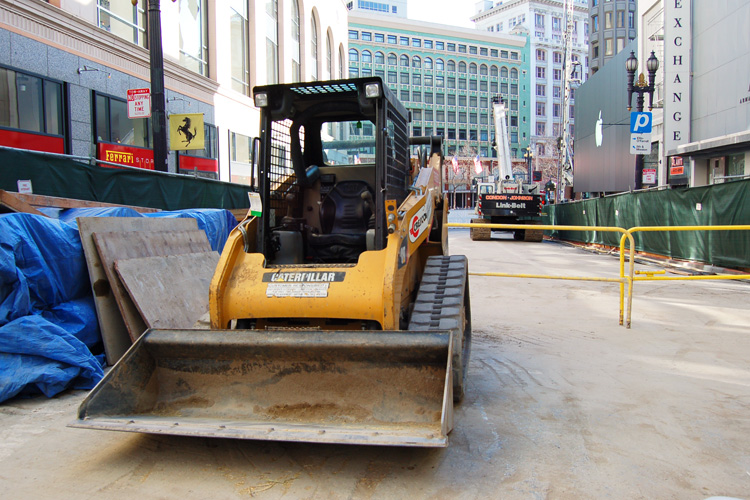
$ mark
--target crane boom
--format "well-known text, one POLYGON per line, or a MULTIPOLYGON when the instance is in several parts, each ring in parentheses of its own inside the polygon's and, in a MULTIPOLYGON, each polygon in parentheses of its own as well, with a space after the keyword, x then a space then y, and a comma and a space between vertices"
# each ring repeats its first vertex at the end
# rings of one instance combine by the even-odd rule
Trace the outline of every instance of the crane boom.
POLYGON ((563 115, 563 120, 561 148, 561 164, 558 177, 558 187, 555 195, 561 198, 564 194, 566 186, 573 185, 573 138, 570 133, 570 106, 573 77, 572 71, 573 67, 572 53, 573 35, 575 27, 573 16, 574 0, 564 0, 565 11, 565 56, 563 72, 564 84, 563 115))
POLYGON ((496 135, 495 140, 495 145, 498 156, 499 166, 499 171, 500 179, 513 179, 513 175, 510 151, 509 139, 507 131, 506 112, 506 106, 502 97, 496 96, 492 98, 493 106, 493 111, 495 130, 496 135))

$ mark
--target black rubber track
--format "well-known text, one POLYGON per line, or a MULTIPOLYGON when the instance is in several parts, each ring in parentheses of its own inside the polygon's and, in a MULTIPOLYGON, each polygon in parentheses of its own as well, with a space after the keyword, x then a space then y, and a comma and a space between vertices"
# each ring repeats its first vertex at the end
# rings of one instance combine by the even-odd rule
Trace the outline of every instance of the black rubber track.
POLYGON ((449 330, 453 331, 453 390, 454 402, 460 402, 464 393, 465 382, 470 353, 471 333, 471 321, 468 280, 468 262, 466 256, 434 256, 428 258, 409 325, 409 330, 416 331, 441 330, 449 330))

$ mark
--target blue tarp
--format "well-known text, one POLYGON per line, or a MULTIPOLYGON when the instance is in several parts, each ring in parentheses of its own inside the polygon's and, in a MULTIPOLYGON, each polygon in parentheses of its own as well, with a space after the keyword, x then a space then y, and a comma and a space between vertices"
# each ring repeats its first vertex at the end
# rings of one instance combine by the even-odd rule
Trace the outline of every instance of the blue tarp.
MULTIPOLYGON (((51 397, 67 388, 88 389, 101 379, 104 360, 102 345, 88 273, 75 218, 93 216, 143 216, 134 210, 123 208, 102 209, 74 209, 50 214, 58 220, 24 213, 0 215, 0 403, 19 394, 40 392, 51 397)), ((160 217, 193 217, 206 233, 213 249, 220 252, 236 221, 231 213, 225 210, 199 209, 149 214, 160 217)))

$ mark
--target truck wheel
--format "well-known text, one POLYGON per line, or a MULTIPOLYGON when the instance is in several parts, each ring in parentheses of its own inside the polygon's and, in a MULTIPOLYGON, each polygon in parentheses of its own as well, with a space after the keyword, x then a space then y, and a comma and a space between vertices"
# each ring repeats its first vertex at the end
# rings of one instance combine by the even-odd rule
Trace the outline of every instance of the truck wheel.
POLYGON ((471 335, 471 324, 470 301, 468 283, 468 262, 465 256, 433 256, 428 258, 409 324, 409 331, 451 330, 453 334, 452 376, 453 380, 453 398, 455 403, 460 402, 464 394, 465 382, 470 353, 471 335))
MULTIPOLYGON (((491 228, 470 228, 470 237, 472 241, 485 241, 491 239, 491 228)), ((486 220, 482 218, 471 219, 471 224, 486 224, 486 220)))

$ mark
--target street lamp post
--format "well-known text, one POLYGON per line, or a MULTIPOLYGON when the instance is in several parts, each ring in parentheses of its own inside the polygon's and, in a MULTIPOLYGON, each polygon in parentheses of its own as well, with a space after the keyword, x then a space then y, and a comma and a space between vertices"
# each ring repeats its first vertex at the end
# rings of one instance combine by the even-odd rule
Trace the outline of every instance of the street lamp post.
MULTIPOLYGON (((635 55, 633 50, 626 61, 626 68, 628 80, 628 94, 627 103, 629 112, 632 108, 632 95, 637 93, 636 110, 641 113, 644 109, 644 94, 649 94, 649 112, 653 107, 653 96, 655 89, 655 76, 659 66, 659 62, 653 50, 647 60, 646 65, 648 73, 648 85, 642 72, 639 76, 638 81, 634 83, 635 73, 638 67, 638 60, 635 55)), ((642 189, 642 184, 644 160, 644 155, 636 154, 635 179, 635 190, 642 189)))
POLYGON ((533 150, 532 152, 530 145, 529 147, 527 147, 524 153, 524 158, 526 159, 527 163, 527 184, 531 184, 532 180, 531 173, 533 154, 533 150))

